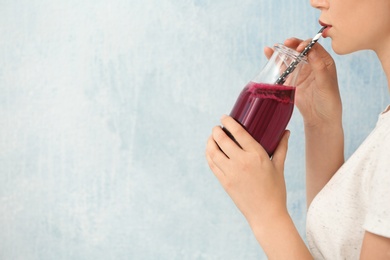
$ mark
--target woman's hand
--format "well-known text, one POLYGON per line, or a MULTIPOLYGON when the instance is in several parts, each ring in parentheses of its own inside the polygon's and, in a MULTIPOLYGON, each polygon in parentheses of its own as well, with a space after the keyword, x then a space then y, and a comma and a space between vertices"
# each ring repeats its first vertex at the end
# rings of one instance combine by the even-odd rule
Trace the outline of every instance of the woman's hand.
POLYGON ((265 225, 276 218, 287 214, 286 197, 286 190, 284 176, 284 164, 286 156, 289 132, 290 131, 286 131, 271 160, 267 153, 259 143, 238 123, 231 116, 224 116, 221 120, 222 125, 231 133, 242 148, 239 147, 224 131, 220 126, 214 127, 207 144, 206 155, 210 168, 218 179, 223 187, 246 218, 252 228, 259 228, 258 225, 265 225))
MULTIPOLYGON (((342 105, 338 86, 336 68, 333 58, 329 54, 318 42, 313 47, 308 54, 308 64, 302 68, 296 90, 295 103, 303 117, 305 129, 306 175, 306 180, 307 204, 309 205, 313 199, 340 167, 344 162, 344 137, 342 123, 342 105)), ((310 40, 303 41, 292 37, 284 42, 285 45, 300 52, 303 50, 310 40)), ((274 51, 268 47, 264 51, 266 56, 270 57, 274 51)))
MULTIPOLYGON (((308 54, 308 64, 302 68, 297 85, 295 103, 303 117, 306 127, 316 127, 341 126, 342 108, 337 79, 336 67, 333 59, 327 51, 317 42, 308 54)), ((284 45, 301 52, 310 41, 311 39, 305 41, 295 38, 285 40, 284 45)), ((274 51, 267 46, 264 50, 265 55, 269 58, 274 51)))
POLYGON ((206 151, 206 156, 210 167, 226 191, 246 218, 257 240, 269 259, 312 259, 310 253, 295 227, 293 222, 287 211, 286 200, 286 190, 284 176, 284 165, 287 151, 289 131, 285 132, 271 159, 261 145, 253 139, 245 129, 231 117, 225 116, 221 120, 223 127, 231 133, 235 141, 230 138, 220 126, 214 127, 211 136, 208 141, 206 151))

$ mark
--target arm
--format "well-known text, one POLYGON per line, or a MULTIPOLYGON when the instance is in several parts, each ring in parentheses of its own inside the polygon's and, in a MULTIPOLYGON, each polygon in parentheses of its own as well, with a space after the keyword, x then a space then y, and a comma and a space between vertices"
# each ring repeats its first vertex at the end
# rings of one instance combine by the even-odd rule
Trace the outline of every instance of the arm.
POLYGON ((271 221, 267 222, 270 223, 261 227, 256 227, 256 225, 251 226, 257 240, 264 250, 267 255, 268 259, 297 259, 302 260, 309 259, 313 259, 309 251, 294 225, 292 220, 288 214, 288 213, 276 217, 271 221))
POLYGON ((305 127, 306 171, 306 186, 307 206, 309 206, 313 199, 331 178, 338 169, 340 168, 344 161, 344 145, 343 130, 341 126, 337 125, 338 126, 320 127, 305 127))
POLYGON ((286 156, 289 131, 286 131, 271 160, 266 152, 260 144, 256 142, 244 128, 231 117, 226 116, 221 119, 222 124, 235 138, 242 148, 240 148, 218 125, 214 128, 212 134, 207 143, 206 156, 210 167, 223 187, 246 218, 257 240, 267 255, 269 259, 313 259, 296 229, 288 213, 286 203, 286 190, 284 178, 284 164, 286 156))
POLYGON ((361 252, 360 259, 365 260, 374 259, 381 260, 390 259, 390 238, 385 237, 374 234, 366 231, 364 237, 361 252))

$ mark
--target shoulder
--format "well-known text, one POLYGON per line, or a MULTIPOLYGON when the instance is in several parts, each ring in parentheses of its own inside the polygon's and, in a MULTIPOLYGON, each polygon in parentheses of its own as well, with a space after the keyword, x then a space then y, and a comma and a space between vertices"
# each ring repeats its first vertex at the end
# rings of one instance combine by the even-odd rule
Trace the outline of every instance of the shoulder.
POLYGON ((368 169, 367 174, 370 176, 367 176, 368 195, 367 199, 368 205, 364 226, 367 231, 386 237, 390 237, 390 114, 389 114, 379 120, 376 128, 372 134, 374 139, 372 144, 369 164, 367 164, 368 169))
POLYGON ((373 151, 377 157, 377 163, 380 164, 390 165, 390 115, 390 111, 380 117, 378 121, 377 127, 375 134, 375 141, 376 139, 375 146, 373 150, 373 151))

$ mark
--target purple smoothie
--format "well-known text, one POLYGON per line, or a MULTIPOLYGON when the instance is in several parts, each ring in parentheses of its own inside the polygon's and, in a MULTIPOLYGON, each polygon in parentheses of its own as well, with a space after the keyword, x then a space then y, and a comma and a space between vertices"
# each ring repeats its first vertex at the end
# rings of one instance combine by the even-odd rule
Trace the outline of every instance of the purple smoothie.
POLYGON ((291 87, 282 85, 275 85, 251 82, 242 90, 230 114, 235 119, 261 144, 270 156, 273 154, 292 115, 294 105, 295 87, 291 87))

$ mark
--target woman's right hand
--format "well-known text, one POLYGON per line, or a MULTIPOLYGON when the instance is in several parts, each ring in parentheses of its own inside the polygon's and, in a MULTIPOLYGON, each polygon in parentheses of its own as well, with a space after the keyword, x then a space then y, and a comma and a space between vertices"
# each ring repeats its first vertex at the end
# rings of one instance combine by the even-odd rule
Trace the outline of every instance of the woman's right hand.
MULTIPOLYGON (((317 42, 312 48, 308 54, 308 64, 301 69, 296 91, 295 103, 304 119, 305 127, 313 128, 319 128, 333 126, 341 127, 342 107, 338 85, 336 67, 333 59, 327 51, 317 42)), ((312 39, 309 39, 305 41, 295 38, 285 40, 284 45, 301 52, 312 39)), ((272 48, 266 47, 264 50, 265 55, 269 58, 273 52, 272 48)))
MULTIPOLYGON (((333 59, 327 51, 317 42, 312 48, 308 54, 308 64, 302 67, 296 90, 295 103, 303 117, 305 129, 306 176, 307 202, 308 206, 316 195, 324 186, 344 162, 344 138, 342 124, 342 105, 339 91, 335 64, 333 59)), ((304 41, 294 38, 285 41, 284 45, 301 52, 310 41, 311 39, 304 41)), ((274 51, 270 48, 265 48, 265 56, 270 57, 274 51)))

